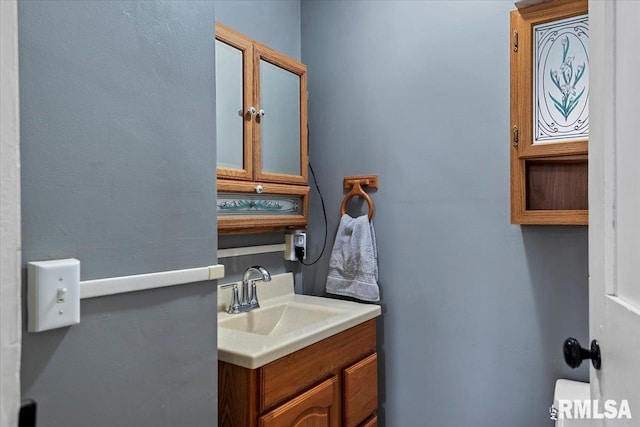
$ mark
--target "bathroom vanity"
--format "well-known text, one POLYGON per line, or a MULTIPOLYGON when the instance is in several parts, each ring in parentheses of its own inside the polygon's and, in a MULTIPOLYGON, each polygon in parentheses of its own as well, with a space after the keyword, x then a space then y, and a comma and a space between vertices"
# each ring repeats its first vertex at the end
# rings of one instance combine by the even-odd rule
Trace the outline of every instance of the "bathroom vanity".
POLYGON ((340 426, 348 427, 377 425, 376 414, 378 403, 376 336, 376 317, 380 315, 380 306, 294 294, 291 274, 273 276, 273 281, 261 288, 261 308, 248 313, 229 314, 224 311, 228 295, 222 289, 219 295, 218 338, 219 357, 218 368, 218 423, 219 427, 340 426))
POLYGON ((367 421, 370 426, 376 426, 377 392, 377 366, 375 320, 371 320, 281 358, 257 369, 248 369, 226 362, 218 361, 218 385, 219 401, 218 408, 219 426, 237 427, 250 426, 276 427, 281 426, 305 426, 313 420, 313 426, 357 426, 367 421))

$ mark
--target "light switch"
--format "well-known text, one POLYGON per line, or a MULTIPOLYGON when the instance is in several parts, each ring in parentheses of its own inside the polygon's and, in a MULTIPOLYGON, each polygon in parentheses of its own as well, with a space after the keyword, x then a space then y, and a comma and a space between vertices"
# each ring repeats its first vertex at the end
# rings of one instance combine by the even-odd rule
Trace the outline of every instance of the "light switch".
POLYGON ((80 261, 76 259, 69 259, 33 262, 28 262, 28 287, 27 291, 28 303, 27 309, 28 315, 28 332, 39 332, 80 323, 80 261))

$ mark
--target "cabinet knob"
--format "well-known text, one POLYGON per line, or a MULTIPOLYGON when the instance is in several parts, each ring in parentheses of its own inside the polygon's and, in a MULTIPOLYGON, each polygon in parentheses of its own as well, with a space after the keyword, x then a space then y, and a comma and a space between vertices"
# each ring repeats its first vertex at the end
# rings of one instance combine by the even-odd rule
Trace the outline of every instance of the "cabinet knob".
POLYGON ((255 107, 252 106, 248 108, 247 112, 251 115, 255 115, 257 111, 255 107))
POLYGON ((262 185, 257 185, 255 188, 256 193, 260 194, 261 193, 262 193, 264 189, 262 185))
POLYGON ((259 115, 261 118, 265 116, 266 112, 265 114, 265 111, 262 109, 259 110, 259 115))

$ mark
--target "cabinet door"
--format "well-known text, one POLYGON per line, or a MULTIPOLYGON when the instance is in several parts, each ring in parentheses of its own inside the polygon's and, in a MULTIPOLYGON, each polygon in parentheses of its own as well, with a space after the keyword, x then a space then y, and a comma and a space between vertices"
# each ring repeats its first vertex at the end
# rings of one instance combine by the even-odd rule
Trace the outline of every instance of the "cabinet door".
POLYGON ((256 84, 256 102, 258 106, 254 142, 254 173, 256 181, 262 181, 293 184, 307 184, 307 107, 306 66, 264 46, 257 44, 254 47, 254 80, 256 84))
POLYGON ((335 427, 339 426, 338 380, 335 376, 302 394, 263 416, 259 420, 259 427, 335 427))
POLYGON ((344 370, 344 379, 343 398, 344 406, 343 410, 344 414, 344 427, 354 427, 359 425, 377 411, 378 404, 377 385, 377 354, 375 353, 344 370))
POLYGON ((216 46, 215 51, 216 63, 215 67, 216 71, 215 79, 216 85, 216 134, 217 172, 218 178, 252 180, 252 168, 253 124, 257 111, 253 103, 253 45, 250 40, 220 24, 216 24, 216 46))

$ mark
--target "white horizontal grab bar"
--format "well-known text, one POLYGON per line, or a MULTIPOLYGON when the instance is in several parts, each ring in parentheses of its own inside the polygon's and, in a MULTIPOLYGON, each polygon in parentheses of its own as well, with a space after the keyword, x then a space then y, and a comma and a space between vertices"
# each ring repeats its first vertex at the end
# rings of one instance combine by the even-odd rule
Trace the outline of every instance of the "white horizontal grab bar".
POLYGON ((80 282, 80 298, 84 299, 116 294, 150 289, 218 279, 224 277, 224 265, 212 265, 212 266, 135 275, 83 281, 80 282))

